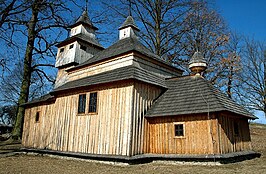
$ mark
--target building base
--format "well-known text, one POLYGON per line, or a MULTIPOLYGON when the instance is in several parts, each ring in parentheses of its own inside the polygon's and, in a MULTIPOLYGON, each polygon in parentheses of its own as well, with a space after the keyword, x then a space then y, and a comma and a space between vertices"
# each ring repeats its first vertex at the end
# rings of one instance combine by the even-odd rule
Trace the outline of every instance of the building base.
POLYGON ((57 151, 53 150, 41 149, 21 148, 21 152, 28 153, 36 153, 42 155, 53 155, 63 157, 67 157, 81 159, 94 160, 106 162, 120 163, 135 164, 139 164, 148 163, 156 161, 170 161, 175 162, 173 161, 180 162, 195 162, 199 163, 202 162, 204 163, 209 162, 213 162, 223 164, 238 162, 251 159, 256 158, 261 156, 261 154, 253 151, 245 151, 223 154, 198 155, 178 154, 144 154, 132 156, 107 155, 93 154, 70 152, 57 151))

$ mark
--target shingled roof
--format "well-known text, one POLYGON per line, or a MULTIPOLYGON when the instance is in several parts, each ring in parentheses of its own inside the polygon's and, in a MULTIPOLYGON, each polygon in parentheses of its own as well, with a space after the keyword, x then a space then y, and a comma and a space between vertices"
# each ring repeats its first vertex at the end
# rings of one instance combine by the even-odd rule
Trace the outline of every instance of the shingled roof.
POLYGON ((206 80, 200 76, 196 75, 197 76, 190 76, 171 79, 166 80, 167 90, 152 106, 150 110, 147 112, 146 117, 166 116, 179 115, 190 114, 203 113, 223 111, 227 111, 242 115, 252 119, 256 119, 256 117, 251 114, 242 107, 230 99, 223 93, 214 87, 206 80))
POLYGON ((42 96, 31 101, 24 104, 22 105, 24 106, 33 105, 41 103, 49 102, 53 102, 55 99, 55 97, 49 93, 47 94, 46 94, 42 96))
POLYGON ((68 38, 56 45, 58 47, 60 47, 67 44, 72 42, 76 40, 80 40, 87 43, 90 43, 102 49, 104 49, 103 47, 97 40, 90 37, 84 34, 80 33, 81 34, 78 34, 68 38))
POLYGON ((74 24, 68 27, 72 28, 81 24, 89 26, 93 29, 96 30, 98 30, 98 28, 94 26, 89 18, 88 13, 86 10, 84 11, 83 11, 82 15, 76 20, 75 24, 74 24))
MULTIPOLYGON (((153 53, 141 43, 140 42, 137 38, 133 37, 128 37, 130 38, 126 38, 119 40, 115 43, 106 49, 100 52, 99 52, 93 57, 81 64, 73 68, 74 69, 80 68, 81 67, 99 62, 106 60, 115 56, 117 56, 130 52, 135 51, 147 56, 148 57, 175 68, 176 70, 177 68, 173 66, 170 63, 163 60, 157 55, 153 53)), ((182 70, 180 70, 178 69, 180 71, 182 70)))
POLYGON ((119 28, 119 30, 120 30, 129 26, 134 28, 138 31, 141 31, 139 29, 136 25, 132 16, 128 16, 125 21, 119 28))
POLYGON ((72 89, 89 86, 118 81, 122 80, 133 79, 140 80, 140 81, 152 84, 163 87, 166 87, 165 83, 165 79, 161 77, 146 71, 146 70, 132 66, 127 66, 125 67, 105 72, 87 77, 73 81, 71 81, 53 90, 52 92, 56 92, 61 91, 72 89))

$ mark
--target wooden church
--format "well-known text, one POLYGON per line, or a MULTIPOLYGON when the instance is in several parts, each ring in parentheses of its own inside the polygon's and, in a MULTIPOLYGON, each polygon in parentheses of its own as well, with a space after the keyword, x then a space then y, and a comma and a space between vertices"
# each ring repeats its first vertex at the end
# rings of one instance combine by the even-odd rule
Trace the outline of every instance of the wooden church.
POLYGON ((253 154, 252 150, 248 120, 256 118, 213 86, 200 75, 206 68, 206 63, 200 52, 196 52, 190 61, 189 66, 193 74, 189 76, 182 76, 182 71, 166 62, 146 48, 138 39, 137 35, 139 29, 130 15, 119 29, 119 40, 106 49, 98 42, 95 33, 97 29, 90 20, 85 10, 76 23, 71 26, 70 37, 59 43, 55 66, 59 69, 54 90, 37 100, 32 101, 25 104, 26 111, 25 113, 22 143, 25 149, 40 152, 51 152, 65 154, 77 154, 94 157, 113 159, 141 159, 151 158, 158 159, 163 158, 167 159, 192 158, 206 158, 211 157, 220 158, 224 155, 232 157, 242 154, 253 154))

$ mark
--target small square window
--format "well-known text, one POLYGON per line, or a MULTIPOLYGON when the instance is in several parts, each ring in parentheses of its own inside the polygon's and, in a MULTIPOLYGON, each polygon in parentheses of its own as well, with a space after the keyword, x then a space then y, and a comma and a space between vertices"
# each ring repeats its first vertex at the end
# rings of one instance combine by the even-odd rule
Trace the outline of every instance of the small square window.
POLYGON ((176 124, 174 125, 175 133, 175 137, 183 137, 184 135, 184 128, 183 124, 176 124))
POLYGON ((80 96, 79 94, 78 108, 78 113, 80 114, 81 113, 85 113, 86 101, 86 94, 81 94, 80 96))
POLYGON ((94 93, 90 93, 89 104, 89 111, 87 112, 92 113, 96 113, 97 111, 97 92, 92 92, 94 93))
POLYGON ((40 120, 40 112, 36 112, 35 118, 35 122, 38 123, 40 120))
POLYGON ((239 126, 237 122, 235 120, 234 125, 234 132, 235 136, 239 136, 239 126))
POLYGON ((61 48, 60 51, 60 53, 64 52, 64 48, 61 48))
POLYGON ((85 52, 87 48, 87 47, 83 45, 80 45, 80 49, 84 50, 85 52))
POLYGON ((74 46, 74 44, 71 44, 69 47, 69 49, 72 49, 74 46))

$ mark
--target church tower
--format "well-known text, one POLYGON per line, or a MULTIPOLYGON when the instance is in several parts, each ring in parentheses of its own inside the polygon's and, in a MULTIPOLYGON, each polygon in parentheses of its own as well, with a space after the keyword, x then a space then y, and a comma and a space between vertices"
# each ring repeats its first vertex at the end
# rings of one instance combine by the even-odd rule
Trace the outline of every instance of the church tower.
POLYGON ((99 43, 96 38, 95 33, 96 29, 97 31, 99 29, 94 26, 93 26, 88 16, 88 15, 87 11, 84 11, 75 24, 69 26, 71 29, 69 38, 68 38, 57 45, 58 49, 58 53, 57 54, 55 67, 59 68, 62 67, 66 67, 76 65, 84 62, 90 58, 95 54, 100 51, 104 49, 99 43))
POLYGON ((55 67, 58 68, 58 73, 56 81, 55 87, 61 86, 63 84, 67 81, 67 76, 66 69, 67 69, 80 64, 86 61, 95 55, 95 54, 104 49, 102 45, 101 46, 97 40, 95 33, 98 28, 94 26, 90 20, 86 9, 73 25, 69 26, 70 30, 70 34, 68 38, 57 45, 58 49, 56 60, 55 67))
POLYGON ((132 37, 130 38, 136 37, 137 39, 137 34, 140 30, 139 29, 136 25, 132 16, 128 16, 125 21, 119 28, 119 38, 120 40, 125 38, 132 37))

